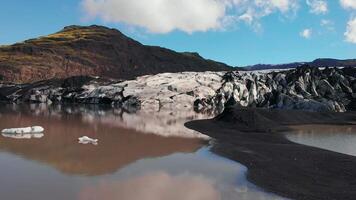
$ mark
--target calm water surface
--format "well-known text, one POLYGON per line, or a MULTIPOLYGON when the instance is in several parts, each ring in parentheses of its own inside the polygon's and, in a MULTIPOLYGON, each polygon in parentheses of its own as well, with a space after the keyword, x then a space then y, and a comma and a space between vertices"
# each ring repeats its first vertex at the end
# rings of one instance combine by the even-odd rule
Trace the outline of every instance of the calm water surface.
POLYGON ((320 148, 353 156, 356 156, 356 126, 332 126, 322 125, 324 126, 316 125, 310 125, 306 126, 295 127, 296 130, 291 132, 287 134, 287 138, 292 141, 298 143, 320 148))
POLYGON ((51 108, 40 106, 9 106, 0 108, 0 129, 38 125, 45 127, 44 137, 27 137, 23 139, 0 136, 0 199, 7 200, 36 200, 40 199, 53 200, 89 200, 93 199, 110 200, 118 199, 123 200, 214 200, 224 199, 255 200, 282 199, 272 194, 266 193, 246 181, 246 167, 211 153, 207 142, 201 139, 170 137, 164 137, 160 135, 181 135, 190 136, 198 134, 184 128, 182 122, 203 116, 175 116, 171 114, 165 117, 160 114, 128 114, 118 110, 93 108, 80 108, 76 107, 66 108, 59 107, 51 108), (77 138, 84 135, 99 139, 99 145, 86 145, 78 144, 77 138), (149 115, 151 120, 145 120, 149 115))

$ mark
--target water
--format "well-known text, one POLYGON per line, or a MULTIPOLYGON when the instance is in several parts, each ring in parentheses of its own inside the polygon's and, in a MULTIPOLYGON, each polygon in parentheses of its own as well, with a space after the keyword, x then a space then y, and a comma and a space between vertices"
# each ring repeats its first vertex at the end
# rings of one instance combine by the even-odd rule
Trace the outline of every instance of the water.
POLYGON ((313 125, 304 126, 296 127, 295 130, 287 134, 287 138, 292 141, 298 143, 319 148, 341 153, 353 156, 356 156, 356 126, 330 126, 322 125, 324 126, 313 125))
POLYGON ((15 138, 0 136, 0 199, 18 200, 22 199, 31 200, 43 199, 56 200, 89 200, 93 199, 110 200, 116 199, 125 200, 173 200, 177 199, 198 200, 215 200, 226 199, 255 200, 282 199, 274 195, 267 193, 246 181, 245 177, 247 169, 240 164, 218 156, 209 152, 209 146, 203 136, 184 128, 181 122, 203 117, 189 114, 185 119, 181 114, 164 117, 160 114, 151 114, 151 119, 134 127, 134 122, 142 121, 147 114, 128 114, 121 111, 108 108, 60 107, 30 106, 9 106, 0 108, 0 129, 6 128, 39 125, 44 127, 45 131, 43 137, 19 137, 15 138), (99 139, 98 146, 78 144, 77 138, 84 135, 99 139), (163 137, 168 135, 164 131, 169 128, 169 136, 181 135, 185 137, 163 137), (159 131, 152 127, 158 127, 159 131))

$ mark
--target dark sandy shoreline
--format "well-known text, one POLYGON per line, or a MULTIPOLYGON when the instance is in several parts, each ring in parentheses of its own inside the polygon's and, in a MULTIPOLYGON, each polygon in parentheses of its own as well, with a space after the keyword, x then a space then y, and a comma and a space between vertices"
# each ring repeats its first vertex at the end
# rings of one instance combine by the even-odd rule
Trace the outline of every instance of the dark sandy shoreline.
POLYGON ((227 109, 219 116, 214 119, 188 122, 186 126, 216 139, 216 142, 212 148, 213 152, 238 162, 248 167, 247 179, 253 183, 269 192, 272 192, 284 197, 295 199, 351 199, 356 199, 356 157, 294 143, 286 139, 282 132, 289 130, 288 126, 311 124, 355 125, 356 119, 356 112, 344 113, 321 113, 296 111, 252 109, 235 107, 227 109))

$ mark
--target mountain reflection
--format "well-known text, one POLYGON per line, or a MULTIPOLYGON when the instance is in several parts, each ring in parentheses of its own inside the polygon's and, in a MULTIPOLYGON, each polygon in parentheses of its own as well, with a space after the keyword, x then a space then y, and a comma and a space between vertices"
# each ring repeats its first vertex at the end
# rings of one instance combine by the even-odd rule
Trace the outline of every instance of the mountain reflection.
POLYGON ((199 139, 173 138, 160 136, 152 134, 143 134, 135 130, 122 127, 122 112, 112 109, 108 110, 95 108, 94 109, 86 108, 84 111, 83 108, 51 108, 44 106, 40 107, 36 106, 32 107, 22 106, 8 106, 1 108, 0 121, 0 129, 15 127, 23 127, 35 125, 39 125, 45 127, 44 137, 37 139, 20 140, 4 137, 0 138, 0 151, 8 152, 16 154, 31 160, 39 161, 55 168, 64 173, 91 176, 112 173, 125 166, 140 159, 163 156, 178 152, 194 152, 204 145, 205 142, 199 139), (99 139, 99 146, 77 144, 78 137, 84 135, 99 139))
POLYGON ((221 199, 220 193, 216 188, 213 181, 202 176, 194 176, 186 174, 178 175, 172 175, 163 171, 159 171, 146 174, 142 176, 132 177, 128 179, 119 181, 104 181, 100 182, 96 185, 84 187, 79 194, 79 200, 93 200, 100 199, 111 200, 115 199, 126 200, 170 200, 216 200, 221 199))

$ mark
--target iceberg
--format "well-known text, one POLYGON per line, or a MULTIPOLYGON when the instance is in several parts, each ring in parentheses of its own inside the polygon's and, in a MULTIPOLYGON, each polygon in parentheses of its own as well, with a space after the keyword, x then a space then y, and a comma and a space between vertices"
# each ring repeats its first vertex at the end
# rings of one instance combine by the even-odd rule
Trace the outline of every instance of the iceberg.
POLYGON ((17 139, 33 139, 31 138, 39 139, 43 137, 45 135, 42 133, 14 133, 16 134, 12 133, 10 134, 4 133, 0 134, 4 137, 12 138, 17 139))
POLYGON ((3 129, 1 133, 4 134, 28 134, 32 133, 33 134, 38 133, 42 133, 44 130, 44 128, 40 126, 34 126, 30 127, 20 128, 15 128, 3 129))
POLYGON ((85 136, 78 138, 79 142, 77 143, 84 144, 90 144, 97 145, 98 143, 98 139, 93 139, 87 136, 85 136))

